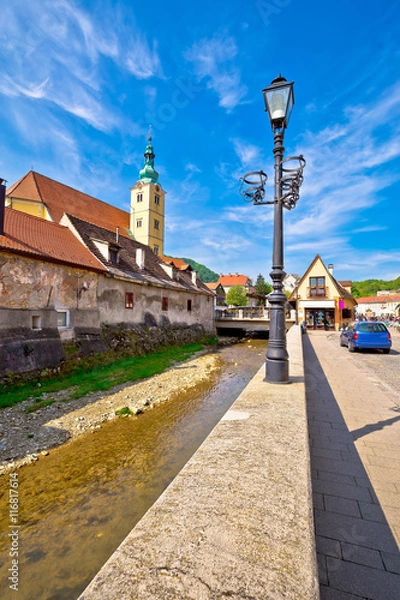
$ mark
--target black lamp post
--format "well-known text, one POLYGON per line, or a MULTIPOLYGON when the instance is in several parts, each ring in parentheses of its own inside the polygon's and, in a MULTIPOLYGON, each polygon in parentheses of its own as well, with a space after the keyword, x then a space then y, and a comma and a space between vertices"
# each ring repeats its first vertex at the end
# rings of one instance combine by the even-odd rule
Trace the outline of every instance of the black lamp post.
POLYGON ((273 291, 268 297, 270 305, 270 324, 268 348, 266 355, 266 381, 273 383, 289 383, 289 364, 286 346, 286 322, 285 315, 287 298, 283 290, 284 269, 283 234, 283 207, 290 209, 294 208, 299 197, 299 189, 303 180, 304 157, 300 156, 284 159, 284 132, 288 124, 294 103, 293 82, 289 82, 279 75, 263 92, 267 112, 269 116, 274 137, 274 147, 273 151, 275 159, 274 196, 273 201, 263 201, 265 193, 264 186, 268 177, 263 171, 250 173, 241 179, 243 183, 249 186, 242 193, 245 198, 250 198, 254 204, 274 204, 274 226, 272 268, 271 275, 273 291), (287 166, 288 161, 298 161, 298 166, 291 168, 287 166))

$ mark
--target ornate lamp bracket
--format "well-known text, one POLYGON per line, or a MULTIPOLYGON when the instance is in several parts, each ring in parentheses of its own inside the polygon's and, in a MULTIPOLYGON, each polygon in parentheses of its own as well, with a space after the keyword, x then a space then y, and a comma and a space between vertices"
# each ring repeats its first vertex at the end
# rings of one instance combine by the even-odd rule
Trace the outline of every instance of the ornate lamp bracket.
POLYGON ((240 188, 240 193, 246 202, 250 202, 254 204, 272 204, 274 201, 263 201, 265 194, 265 187, 268 177, 266 173, 262 171, 254 171, 247 173, 244 177, 240 178, 241 185, 240 188))
POLYGON ((275 202, 280 202, 288 210, 294 209, 300 196, 300 190, 303 180, 303 172, 306 162, 303 155, 289 157, 281 161, 281 168, 282 176, 280 181, 281 193, 279 200, 264 200, 265 194, 265 187, 268 177, 262 170, 250 172, 240 179, 241 184, 240 193, 246 202, 251 202, 255 205, 275 204, 275 202))

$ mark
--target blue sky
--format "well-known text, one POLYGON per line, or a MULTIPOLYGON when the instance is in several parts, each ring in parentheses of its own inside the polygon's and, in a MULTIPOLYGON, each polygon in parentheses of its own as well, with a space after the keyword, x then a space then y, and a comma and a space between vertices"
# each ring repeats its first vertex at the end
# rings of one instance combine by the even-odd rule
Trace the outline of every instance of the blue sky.
MULTIPOLYGON (((166 254, 195 258, 217 272, 241 272, 255 279, 259 273, 270 279, 273 225, 273 207, 247 205, 239 195, 239 178, 248 171, 263 169, 273 182, 272 135, 261 92, 278 73, 295 82, 295 105, 285 137, 286 156, 303 153, 307 161, 298 207, 285 213, 285 271, 302 274, 318 252, 326 264, 333 262, 337 279, 395 278, 400 275, 400 0, 379 3, 375 0, 261 0, 138 2, 131 0, 0 0, 2 19, 0 47, 0 175, 11 184, 32 169, 129 211, 130 191, 142 166, 148 128, 152 124, 157 169, 166 195, 166 254)), ((271 182, 266 192, 272 197, 271 182)))

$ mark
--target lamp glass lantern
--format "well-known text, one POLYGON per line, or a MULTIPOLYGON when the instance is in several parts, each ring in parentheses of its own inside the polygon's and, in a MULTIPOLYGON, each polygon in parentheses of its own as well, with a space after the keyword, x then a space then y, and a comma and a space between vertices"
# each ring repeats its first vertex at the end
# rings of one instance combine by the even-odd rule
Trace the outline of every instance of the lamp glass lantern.
POLYGON ((287 128, 294 103, 294 95, 293 88, 294 82, 287 82, 287 80, 279 75, 279 76, 272 81, 271 85, 264 89, 263 92, 266 109, 268 113, 272 128, 287 128))

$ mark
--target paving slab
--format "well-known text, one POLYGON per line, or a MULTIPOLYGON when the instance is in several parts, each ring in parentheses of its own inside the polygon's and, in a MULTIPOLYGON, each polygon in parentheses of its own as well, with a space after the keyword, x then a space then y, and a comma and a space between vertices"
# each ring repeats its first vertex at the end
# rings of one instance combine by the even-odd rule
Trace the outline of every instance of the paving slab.
POLYGON ((303 341, 311 455, 312 479, 321 600, 398 600, 400 596, 400 556, 399 551, 400 529, 400 472, 399 468, 400 426, 399 410, 400 395, 364 370, 339 344, 338 334, 330 332, 310 332, 304 336, 303 341))

